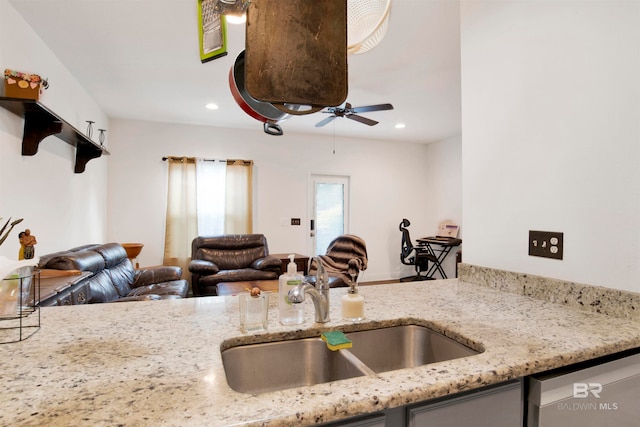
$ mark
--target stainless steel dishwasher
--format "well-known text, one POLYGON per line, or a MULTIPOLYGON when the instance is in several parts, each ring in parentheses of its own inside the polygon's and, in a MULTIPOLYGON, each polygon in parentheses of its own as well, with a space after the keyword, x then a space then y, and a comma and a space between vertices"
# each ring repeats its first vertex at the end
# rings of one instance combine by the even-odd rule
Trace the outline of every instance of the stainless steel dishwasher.
POLYGON ((528 377, 527 427, 600 427, 604 426, 619 427, 640 427, 640 354, 634 354, 589 367, 553 372, 528 377))

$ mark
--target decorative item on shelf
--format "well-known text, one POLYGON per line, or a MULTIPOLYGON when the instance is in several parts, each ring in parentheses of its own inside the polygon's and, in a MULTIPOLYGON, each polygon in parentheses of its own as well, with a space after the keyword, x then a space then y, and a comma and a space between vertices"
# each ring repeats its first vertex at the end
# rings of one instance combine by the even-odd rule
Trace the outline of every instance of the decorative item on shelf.
POLYGON ((99 142, 101 147, 103 147, 104 146, 106 129, 98 129, 99 133, 99 142))
POLYGON ((93 129, 93 123, 96 123, 93 121, 87 120, 86 122, 88 123, 87 127, 86 132, 87 137, 90 138, 92 137, 93 129))
POLYGON ((4 73, 5 89, 5 96, 11 98, 17 98, 38 100, 41 92, 47 89, 49 85, 47 79, 42 78, 36 74, 31 74, 9 69, 5 69, 4 73))
POLYGON ((139 262, 137 262, 137 258, 143 248, 144 244, 140 243, 121 243, 127 253, 127 257, 130 261, 132 265, 135 269, 139 269, 139 262), (134 264, 134 260, 136 261, 134 264))

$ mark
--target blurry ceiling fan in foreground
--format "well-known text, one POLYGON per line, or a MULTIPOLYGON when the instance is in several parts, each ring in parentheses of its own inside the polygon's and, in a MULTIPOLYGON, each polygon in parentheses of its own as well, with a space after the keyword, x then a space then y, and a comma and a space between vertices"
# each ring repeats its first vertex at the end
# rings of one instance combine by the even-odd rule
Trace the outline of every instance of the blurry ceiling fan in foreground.
POLYGON ((378 124, 378 122, 374 120, 358 115, 358 113, 362 113, 378 111, 391 110, 393 109, 392 104, 381 104, 357 107, 353 107, 348 102, 344 106, 332 107, 328 107, 321 112, 332 114, 315 125, 315 127, 321 127, 326 125, 337 117, 344 117, 371 126, 378 124))

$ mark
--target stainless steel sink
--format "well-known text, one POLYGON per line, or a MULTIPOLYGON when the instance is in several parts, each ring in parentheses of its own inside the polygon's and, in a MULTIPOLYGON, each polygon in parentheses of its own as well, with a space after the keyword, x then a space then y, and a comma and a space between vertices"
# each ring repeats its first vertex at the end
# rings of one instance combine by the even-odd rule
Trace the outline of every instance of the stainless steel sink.
POLYGON ((432 363, 460 358, 475 355, 479 352, 439 333, 425 327, 414 325, 406 325, 355 332, 345 334, 352 342, 351 352, 366 365, 377 373, 406 368, 410 368, 432 363))
POLYGON ((253 394, 311 385, 406 368, 410 368, 437 362, 475 355, 479 352, 426 327, 414 325, 404 325, 345 333, 354 345, 348 350, 331 351, 320 338, 311 338, 264 343, 231 347, 221 352, 225 373, 229 386, 236 391, 253 394))
POLYGON ((319 338, 303 339, 248 345, 229 348, 221 353, 227 381, 230 387, 237 391, 247 393, 259 393, 286 389, 301 386, 306 386, 366 375, 371 372, 348 353, 340 351, 332 351, 328 349, 326 343, 319 338))

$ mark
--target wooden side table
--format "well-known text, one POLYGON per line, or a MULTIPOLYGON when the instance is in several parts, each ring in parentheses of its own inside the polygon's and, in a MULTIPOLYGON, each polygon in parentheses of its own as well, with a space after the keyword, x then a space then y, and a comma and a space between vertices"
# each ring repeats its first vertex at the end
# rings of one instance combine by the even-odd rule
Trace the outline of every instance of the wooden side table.
MULTIPOLYGON (((297 266, 297 271, 303 273, 301 274, 306 275, 308 271, 309 257, 304 255, 298 254, 294 254, 294 261, 297 266)), ((275 254, 270 254, 280 259, 282 262, 281 274, 286 273, 288 263, 290 262, 288 257, 292 253, 279 253, 275 254)))
POLYGON ((41 269, 40 288, 41 286, 39 306, 43 306, 58 305, 83 304, 87 303, 88 296, 88 285, 80 283, 85 279, 93 274, 87 271, 71 270, 63 270, 41 269))

